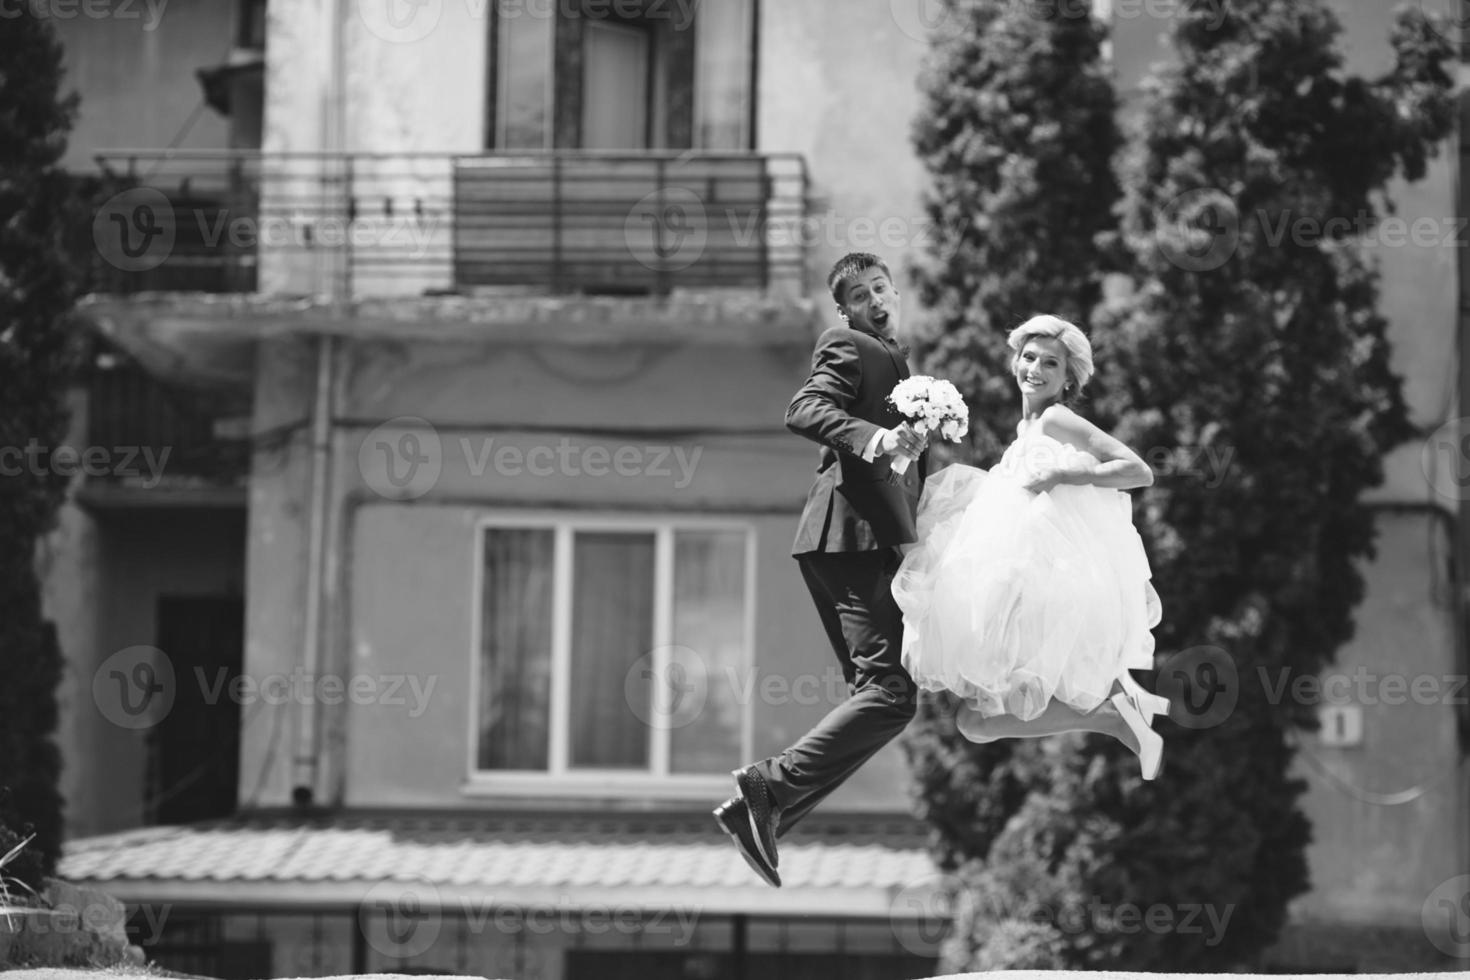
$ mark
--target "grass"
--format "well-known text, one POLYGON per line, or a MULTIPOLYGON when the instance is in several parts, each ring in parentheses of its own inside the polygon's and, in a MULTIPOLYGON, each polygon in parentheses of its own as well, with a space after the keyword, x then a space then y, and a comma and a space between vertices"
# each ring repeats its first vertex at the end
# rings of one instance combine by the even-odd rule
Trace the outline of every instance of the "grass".
POLYGON ((30 841, 35 837, 33 833, 21 841, 0 858, 0 915, 3 915, 9 924, 12 913, 27 911, 35 906, 31 903, 17 904, 17 899, 13 889, 18 887, 31 895, 32 899, 39 900, 34 890, 24 883, 4 873, 4 869, 15 860, 30 841))

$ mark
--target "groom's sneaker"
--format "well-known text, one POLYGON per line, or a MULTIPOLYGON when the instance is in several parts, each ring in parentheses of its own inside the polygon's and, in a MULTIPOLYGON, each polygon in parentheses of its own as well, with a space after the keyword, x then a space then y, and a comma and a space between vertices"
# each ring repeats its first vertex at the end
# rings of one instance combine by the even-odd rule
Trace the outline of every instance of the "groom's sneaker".
POLYGON ((778 872, 765 861, 758 848, 751 830, 749 816, 745 802, 738 798, 732 798, 719 805, 713 812, 722 829, 729 835, 747 864, 768 883, 775 887, 782 887, 778 872))
POLYGON ((779 809, 776 805, 765 780, 755 766, 732 771, 739 795, 748 809, 750 826, 761 855, 773 869, 779 866, 776 841, 776 832, 779 821, 779 809))

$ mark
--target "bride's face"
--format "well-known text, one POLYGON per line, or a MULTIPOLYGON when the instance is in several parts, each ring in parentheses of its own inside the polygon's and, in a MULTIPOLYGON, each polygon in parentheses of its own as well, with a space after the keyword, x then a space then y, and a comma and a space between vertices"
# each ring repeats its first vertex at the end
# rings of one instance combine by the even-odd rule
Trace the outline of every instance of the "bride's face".
POLYGON ((1028 339, 1021 349, 1013 363, 1014 375, 1023 396, 1037 403, 1046 404, 1060 399, 1066 380, 1066 348, 1057 338, 1036 336, 1028 339))

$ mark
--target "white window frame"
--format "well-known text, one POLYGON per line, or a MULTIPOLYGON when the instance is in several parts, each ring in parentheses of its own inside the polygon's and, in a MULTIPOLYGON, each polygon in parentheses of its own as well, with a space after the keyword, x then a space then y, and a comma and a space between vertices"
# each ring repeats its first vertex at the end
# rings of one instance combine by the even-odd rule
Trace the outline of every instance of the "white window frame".
MULTIPOLYGON (((751 520, 732 515, 662 515, 639 513, 522 511, 486 514, 474 522, 473 562, 468 605, 471 618, 471 669, 464 795, 525 795, 544 796, 635 795, 667 799, 702 799, 731 790, 728 770, 707 774, 681 774, 668 772, 671 731, 650 725, 649 769, 574 770, 569 765, 569 736, 573 537, 578 532, 653 533, 655 546, 653 651, 655 676, 663 676, 672 629, 674 541, 676 531, 735 531, 745 535, 745 641, 740 668, 753 678, 755 661, 757 527, 751 520), (500 529, 541 529, 553 531, 552 653, 548 766, 546 771, 477 769, 481 701, 484 555, 487 531, 500 529)), ((752 704, 740 704, 739 756, 730 760, 729 770, 749 762, 753 743, 752 704)), ((654 684, 654 717, 666 717, 667 684, 654 684)))

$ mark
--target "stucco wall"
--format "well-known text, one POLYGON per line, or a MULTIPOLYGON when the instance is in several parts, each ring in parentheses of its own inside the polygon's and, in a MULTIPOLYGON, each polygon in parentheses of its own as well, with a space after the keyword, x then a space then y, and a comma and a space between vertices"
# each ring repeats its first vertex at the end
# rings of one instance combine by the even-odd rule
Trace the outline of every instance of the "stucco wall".
POLYGON ((1463 669, 1453 661, 1451 543, 1444 524, 1422 515, 1385 512, 1378 516, 1379 556, 1365 567, 1368 594, 1354 616, 1358 633, 1323 674, 1323 689, 1301 688, 1301 698, 1312 704, 1342 700, 1361 713, 1361 742, 1343 748, 1324 743, 1323 735, 1305 737, 1296 769, 1311 787, 1302 804, 1314 827, 1314 839, 1308 850, 1313 890, 1296 904, 1303 918, 1418 928, 1425 899, 1441 882, 1467 871, 1456 726, 1470 693, 1463 684, 1463 669))
MULTIPOLYGON (((810 340, 797 335, 785 346, 480 342, 411 343, 403 339, 343 343, 338 352, 330 494, 333 518, 325 670, 372 678, 402 676, 404 704, 324 705, 321 724, 329 754, 319 792, 365 807, 479 805, 462 791, 467 766, 476 520, 531 508, 634 512, 655 518, 670 513, 729 515, 756 528, 756 672, 782 686, 805 674, 824 676, 835 663, 789 551, 797 518, 816 464, 818 447, 785 431, 783 411, 809 368, 810 340), (614 460, 620 450, 636 455, 632 473, 599 472, 595 446, 614 460), (538 448, 557 457, 553 472, 532 470, 530 452, 538 448), (387 481, 385 447, 400 468, 398 488, 387 481), (411 471, 399 450, 422 458, 422 469, 411 471), (415 703, 411 684, 416 678, 425 696, 415 703)), ((248 674, 289 672, 301 659, 310 492, 308 439, 300 432, 258 460, 251 491, 248 674)), ((315 379, 315 353, 306 341, 282 339, 263 346, 256 426, 268 429, 305 420, 315 379)), ((283 805, 291 794, 289 752, 270 750, 269 736, 277 724, 294 734, 304 712, 294 705, 261 709, 287 713, 246 731, 241 778, 266 787, 258 805, 283 805)), ((757 756, 777 752, 830 709, 833 699, 762 696, 757 688, 752 707, 757 756)), ((831 807, 905 809, 905 774, 896 745, 874 760, 831 807)))
MULTIPOLYGON (((811 3, 763 4, 759 29, 758 148, 766 152, 799 152, 806 158, 814 201, 802 239, 809 243, 809 290, 826 307, 824 277, 833 262, 848 251, 873 251, 888 259, 902 294, 909 285, 905 262, 918 255, 934 232, 923 212, 920 194, 927 179, 911 143, 911 124, 920 104, 917 75, 927 48, 921 27, 922 0, 869 1, 843 4, 839 15, 831 4, 811 3)), ((905 306, 910 325, 917 326, 925 316, 911 288, 905 306)))
MULTIPOLYGON (((64 758, 62 791, 67 803, 67 835, 75 838, 144 824, 148 726, 137 727, 135 718, 119 711, 116 688, 108 674, 112 668, 130 671, 140 660, 126 652, 135 647, 156 647, 159 641, 156 605, 159 598, 241 596, 244 583, 244 516, 233 510, 166 510, 92 515, 69 503, 62 513, 62 529, 49 540, 50 568, 46 613, 56 619, 68 668, 57 696, 62 710, 58 739, 64 758), (60 583, 77 583, 78 589, 59 588, 60 583)), ((194 683, 177 651, 162 651, 174 661, 173 685, 194 683)))

